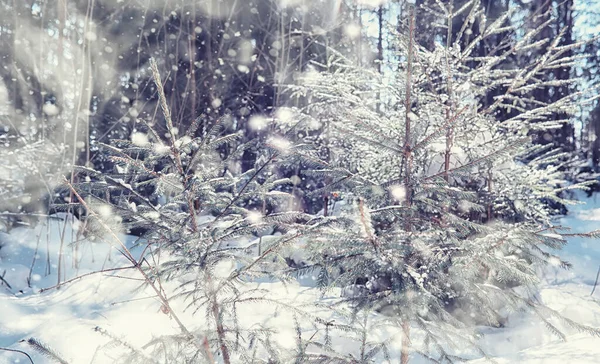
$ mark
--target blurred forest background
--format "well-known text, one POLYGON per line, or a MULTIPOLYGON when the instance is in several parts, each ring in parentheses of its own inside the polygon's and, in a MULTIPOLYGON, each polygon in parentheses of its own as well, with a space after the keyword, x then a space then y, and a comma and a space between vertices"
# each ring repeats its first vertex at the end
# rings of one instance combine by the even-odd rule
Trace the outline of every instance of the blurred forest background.
MULTIPOLYGON (((361 66, 386 74, 386 60, 394 55, 391 35, 406 28, 406 0, 0 0, 0 210, 7 221, 24 213, 45 213, 60 195, 54 192, 61 175, 73 179, 72 166, 80 165, 111 172, 115 167, 96 144, 116 139, 130 140, 152 126, 164 134, 166 130, 149 64, 151 58, 156 59, 165 84, 164 88, 176 128, 182 132, 197 124, 199 135, 218 120, 224 120, 229 131, 244 131, 244 142, 256 141, 254 148, 248 148, 239 162, 232 168, 242 172, 254 166, 257 152, 269 131, 261 127, 263 118, 290 118, 290 109, 304 107, 302 98, 291 97, 287 90, 304 71, 332 68, 327 61, 333 52, 339 52, 361 66)), ((553 120, 564 120, 561 127, 532 136, 538 144, 553 144, 564 150, 572 168, 567 173, 573 181, 594 178, 600 163, 600 102, 594 99, 600 79, 600 41, 592 39, 600 32, 600 0, 481 0, 489 23, 514 8, 506 22, 523 22, 528 29, 544 28, 538 35, 540 40, 559 37, 561 45, 571 44, 575 40, 591 39, 585 47, 565 49, 569 57, 584 58, 580 68, 558 65, 546 75, 545 88, 535 90, 532 99, 554 101, 579 92, 582 102, 573 119, 557 112, 553 120), (579 78, 572 88, 559 81, 574 77, 579 78)), ((476 25, 467 30, 462 25, 469 12, 455 18, 456 25, 449 29, 441 25, 438 2, 460 9, 465 1, 417 0, 417 42, 432 49, 439 43, 445 44, 450 33, 454 38, 475 39, 478 35, 476 25)), ((477 54, 484 57, 509 49, 520 34, 508 31, 495 34, 479 44, 477 54)), ((504 67, 514 69, 545 53, 544 46, 505 61, 504 67)), ((322 186, 326 181, 304 179, 298 184, 296 194, 322 186)), ((323 206, 323 201, 298 198, 298 208, 316 211, 323 206)), ((495 86, 486 97, 489 104, 506 90, 495 86)), ((502 109, 498 120, 510 118, 510 112, 502 109)), ((298 175, 298 170, 280 171, 287 177, 298 175)))

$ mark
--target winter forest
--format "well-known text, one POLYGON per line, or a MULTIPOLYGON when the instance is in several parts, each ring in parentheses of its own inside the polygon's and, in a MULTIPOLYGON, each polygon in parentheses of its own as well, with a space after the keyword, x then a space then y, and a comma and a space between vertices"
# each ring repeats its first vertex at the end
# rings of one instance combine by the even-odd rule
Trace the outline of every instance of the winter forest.
POLYGON ((0 363, 224 363, 598 363, 600 358, 600 200, 600 0, 0 0, 0 363))

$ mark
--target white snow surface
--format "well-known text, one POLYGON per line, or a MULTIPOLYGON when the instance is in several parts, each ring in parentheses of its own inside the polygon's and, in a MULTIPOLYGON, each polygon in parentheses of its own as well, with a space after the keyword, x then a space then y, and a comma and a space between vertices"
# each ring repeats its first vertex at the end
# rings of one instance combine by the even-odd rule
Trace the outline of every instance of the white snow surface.
MULTIPOLYGON (((11 287, 0 281, 0 347, 26 351, 36 364, 54 362, 32 350, 25 341, 32 337, 50 346, 70 363, 118 363, 115 353, 103 347, 110 339, 93 330, 98 326, 140 348, 152 339, 165 334, 177 334, 178 328, 174 321, 160 309, 160 304, 149 289, 136 290, 140 285, 139 274, 132 270, 91 274, 40 293, 40 289, 57 285, 59 257, 61 262, 61 282, 102 269, 127 266, 128 262, 111 245, 110 238, 90 240, 83 235, 81 223, 72 216, 60 213, 32 227, 17 227, 8 232, 0 232, 0 275, 11 287)), ((600 363, 600 339, 558 325, 566 335, 566 341, 562 341, 548 331, 544 324, 529 314, 513 314, 504 328, 479 328, 484 335, 479 343, 497 363, 600 363)), ((594 327, 600 327, 600 288, 590 296, 600 263, 600 240, 572 238, 560 256, 573 264, 573 269, 566 271, 554 266, 545 269, 539 295, 544 303, 570 319, 594 327)), ((244 312, 238 312, 241 326, 249 327, 258 323, 272 327, 279 332, 274 337, 282 346, 294 348, 296 334, 292 315, 263 303, 244 305, 244 312)), ((271 281, 248 283, 249 288, 259 287, 267 291, 266 295, 295 304, 315 302, 324 303, 340 296, 340 290, 331 290, 324 296, 305 277, 296 284, 284 284, 271 281)), ((600 229, 600 195, 585 200, 588 204, 572 206, 569 215, 560 219, 560 224, 571 228, 573 233, 600 229)), ((378 315, 379 319, 390 321, 385 328, 378 327, 370 333, 373 339, 391 338, 389 349, 394 363, 399 361, 401 331, 391 319, 378 315)), ((191 330, 201 329, 205 323, 204 313, 193 314, 184 301, 172 300, 172 308, 191 330)), ((19 353, 0 350, 0 363, 30 363, 27 358, 19 353)), ((347 352, 357 351, 356 342, 337 336, 333 341, 334 348, 347 352)), ((143 245, 135 248, 136 236, 119 235, 135 257, 142 254, 143 245)), ((335 318, 328 312, 315 308, 310 312, 327 320, 335 318)), ((473 363, 485 363, 485 359, 465 349, 473 363)), ((413 355, 410 363, 427 363, 426 359, 413 355)), ((255 246, 256 240, 235 244, 241 246, 255 246)), ((177 283, 163 287, 172 292, 177 283)), ((308 324, 305 335, 310 336, 313 332, 308 324)), ((411 340, 419 341, 416 334, 411 340)))

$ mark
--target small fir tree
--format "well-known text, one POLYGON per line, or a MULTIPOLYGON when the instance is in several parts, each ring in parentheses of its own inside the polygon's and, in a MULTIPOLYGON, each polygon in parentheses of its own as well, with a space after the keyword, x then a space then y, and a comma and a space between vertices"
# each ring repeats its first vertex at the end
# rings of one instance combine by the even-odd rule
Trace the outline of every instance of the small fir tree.
MULTIPOLYGON (((560 127, 570 119, 554 120, 553 115, 573 115, 582 93, 573 93, 553 102, 535 98, 533 91, 549 84, 569 86, 577 80, 546 81, 542 74, 555 67, 574 64, 577 60, 566 52, 582 46, 581 42, 558 47, 560 37, 538 41, 538 28, 520 36, 511 11, 488 24, 479 2, 472 0, 456 11, 438 1, 449 32, 445 43, 437 42, 432 51, 415 43, 415 6, 407 3, 407 16, 400 33, 390 40, 396 51, 378 71, 360 68, 333 49, 328 64, 313 64, 313 69, 302 76, 299 85, 289 86, 290 94, 307 102, 292 121, 295 128, 287 137, 314 146, 313 152, 295 153, 295 159, 320 169, 307 168, 303 174, 328 181, 325 187, 311 193, 331 203, 331 195, 343 195, 343 208, 326 207, 322 212, 330 223, 307 247, 307 266, 300 271, 320 269, 321 283, 344 287, 344 297, 359 310, 376 310, 398 317, 404 336, 400 362, 407 363, 411 350, 441 362, 455 361, 454 352, 465 344, 477 346, 471 330, 475 324, 501 326, 509 312, 531 310, 555 333, 561 333, 556 321, 596 335, 599 331, 564 319, 535 299, 535 285, 539 282, 535 267, 547 265, 569 266, 552 252, 565 244, 564 234, 551 221, 556 211, 549 202, 568 205, 564 190, 586 188, 586 184, 568 184, 564 176, 566 157, 560 150, 532 144, 532 136, 560 127), (475 56, 474 50, 488 38, 499 33, 515 34, 507 46, 485 56, 475 56), (544 55, 524 65, 508 61, 546 44, 544 55), (458 37, 453 39, 452 22, 459 14, 468 14, 458 37), (418 330, 424 337, 423 343, 410 342, 411 330, 418 330), (491 104, 487 99, 489 90, 501 91, 491 104), (479 30, 478 36, 469 37, 475 24, 479 30)), ((284 128, 291 124, 279 121, 284 128)))
MULTIPOLYGON (((247 145, 239 142, 240 133, 227 133, 227 120, 222 120, 203 131, 198 129, 199 119, 181 137, 172 124, 156 62, 150 62, 168 131, 164 139, 149 125, 133 133, 130 140, 113 140, 111 145, 97 144, 116 166, 115 174, 102 173, 86 167, 77 167, 80 183, 67 183, 75 202, 87 212, 87 233, 100 236, 111 242, 142 276, 145 284, 156 292, 162 312, 171 316, 180 327, 182 333, 155 338, 141 350, 101 329, 96 331, 111 338, 108 348, 121 346, 123 362, 147 362, 148 355, 178 362, 215 362, 217 356, 224 363, 257 361, 266 356, 284 361, 299 355, 282 351, 271 338, 271 328, 240 326, 238 317, 245 304, 260 302, 281 307, 322 327, 326 322, 300 308, 270 298, 264 289, 247 287, 255 280, 289 279, 283 250, 301 237, 321 228, 320 222, 305 224, 311 217, 301 212, 282 211, 276 207, 291 197, 280 188, 290 183, 289 179, 281 179, 269 170, 282 156, 282 150, 266 145, 264 149, 265 157, 257 160, 255 167, 241 173, 236 173, 235 162, 239 161, 247 145), (184 300, 186 308, 194 313, 205 311, 207 328, 192 332, 172 308, 171 300, 184 300), (135 229, 142 232, 143 254, 137 258, 115 233, 135 229), (279 235, 263 241, 255 238, 277 229, 279 235), (176 292, 167 291, 165 282, 176 282, 176 292)), ((56 205, 57 209, 74 208, 72 204, 56 205)))

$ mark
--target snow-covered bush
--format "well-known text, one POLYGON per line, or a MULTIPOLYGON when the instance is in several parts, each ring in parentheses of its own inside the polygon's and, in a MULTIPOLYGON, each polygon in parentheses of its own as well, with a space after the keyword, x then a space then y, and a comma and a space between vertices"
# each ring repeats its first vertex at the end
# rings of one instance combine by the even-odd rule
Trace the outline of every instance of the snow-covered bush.
MULTIPOLYGON (((532 143, 532 135, 540 135, 569 121, 555 119, 555 115, 569 115, 576 110, 579 94, 575 93, 553 102, 534 98, 532 91, 548 85, 542 76, 549 69, 577 61, 565 52, 582 44, 557 47, 558 39, 536 40, 539 28, 510 40, 511 44, 481 58, 473 51, 489 37, 499 33, 517 33, 517 24, 508 22, 510 12, 488 24, 477 0, 456 11, 468 14, 459 38, 437 43, 432 51, 415 43, 415 7, 410 5, 403 32, 391 40, 397 50, 378 71, 361 68, 333 49, 328 64, 317 64, 288 90, 306 105, 289 123, 280 122, 281 127, 295 126, 286 136, 304 146, 293 157, 312 167, 303 173, 327 180, 326 187, 312 192, 316 197, 342 193, 347 207, 337 215, 323 217, 331 223, 307 245, 307 264, 300 272, 319 269, 322 282, 344 287, 346 299, 359 309, 376 310, 399 318, 405 334, 402 351, 402 363, 407 363, 410 350, 442 362, 453 361, 453 349, 476 342, 471 330, 477 324, 500 326, 509 312, 531 309, 555 333, 563 323, 594 334, 600 332, 559 317, 535 298, 536 267, 546 265, 569 266, 551 251, 564 245, 564 232, 552 224, 552 215, 556 212, 549 202, 569 204, 560 194, 567 189, 586 188, 585 184, 569 185, 564 178, 562 152, 532 143), (522 66, 506 61, 550 43, 544 55, 522 66), (411 328, 423 334, 424 342, 409 341, 411 328), (481 33, 469 38, 474 23, 481 33), (491 91, 502 91, 490 101, 491 91), (306 145, 314 145, 312 153, 306 145)), ((456 16, 450 7, 444 9, 449 28, 456 16)), ((557 80, 553 84, 568 85, 572 80, 557 80)))

